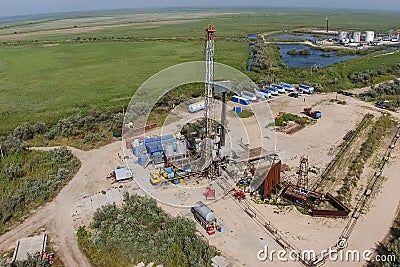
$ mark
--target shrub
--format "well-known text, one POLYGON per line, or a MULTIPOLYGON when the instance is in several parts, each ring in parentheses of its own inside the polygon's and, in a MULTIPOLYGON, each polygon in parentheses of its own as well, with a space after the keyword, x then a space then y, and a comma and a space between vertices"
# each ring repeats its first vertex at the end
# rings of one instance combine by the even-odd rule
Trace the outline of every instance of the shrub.
POLYGON ((32 139, 34 135, 34 129, 27 123, 25 123, 19 126, 13 131, 12 136, 19 139, 23 141, 25 141, 29 139, 32 139))
POLYGON ((182 217, 173 218, 158 207, 155 200, 135 195, 131 196, 125 194, 123 207, 119 208, 114 205, 109 205, 100 209, 94 214, 91 226, 93 231, 88 231, 83 227, 79 228, 77 234, 80 247, 92 263, 96 266, 128 266, 143 262, 153 262, 167 266, 177 267, 184 266, 210 266, 212 257, 216 256, 216 250, 196 234, 196 227, 194 223, 182 217))

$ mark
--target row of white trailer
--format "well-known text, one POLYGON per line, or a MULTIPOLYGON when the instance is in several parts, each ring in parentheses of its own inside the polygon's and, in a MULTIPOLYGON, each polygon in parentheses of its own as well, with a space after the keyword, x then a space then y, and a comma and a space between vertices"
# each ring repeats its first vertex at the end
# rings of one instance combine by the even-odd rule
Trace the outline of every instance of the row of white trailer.
MULTIPOLYGON (((272 97, 277 96, 286 92, 292 92, 296 90, 295 86, 291 84, 285 83, 280 83, 279 85, 275 84, 271 84, 270 86, 265 86, 262 88, 255 88, 253 92, 243 91, 240 96, 232 97, 232 101, 244 105, 249 105, 251 101, 264 100, 272 97), (248 101, 244 101, 244 99, 247 100, 248 101)), ((313 94, 315 90, 313 86, 305 85, 300 83, 298 87, 298 92, 309 94, 313 94)))
MULTIPOLYGON (((243 105, 249 105, 253 101, 268 99, 274 96, 277 96, 286 92, 292 92, 296 90, 296 87, 292 84, 282 82, 279 84, 272 84, 269 86, 264 86, 261 88, 256 88, 252 91, 254 92, 244 91, 241 92, 240 96, 232 96, 232 102, 237 103, 243 105)), ((204 100, 199 102, 189 105, 188 110, 189 113, 194 113, 205 109, 205 104, 204 100)), ((314 87, 309 85, 299 84, 297 90, 302 93, 310 94, 314 94, 314 87)))
MULTIPOLYGON (((272 84, 269 86, 265 86, 262 88, 255 88, 252 92, 246 91, 242 91, 240 97, 241 98, 246 99, 250 101, 257 101, 257 99, 261 99, 261 100, 265 99, 270 98, 286 92, 286 91, 291 92, 295 90, 295 89, 294 85, 281 82, 283 83, 277 84, 272 84)), ((234 102, 241 103, 238 101, 234 101, 238 98, 236 97, 231 99, 234 102)))

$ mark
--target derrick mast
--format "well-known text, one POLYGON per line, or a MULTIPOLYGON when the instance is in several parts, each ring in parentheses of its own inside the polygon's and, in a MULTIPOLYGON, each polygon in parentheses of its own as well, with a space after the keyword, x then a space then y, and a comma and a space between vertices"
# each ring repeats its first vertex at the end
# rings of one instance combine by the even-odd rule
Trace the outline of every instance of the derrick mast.
MULTIPOLYGON (((214 81, 214 45, 215 25, 209 25, 206 30, 207 34, 206 47, 206 69, 205 92, 205 111, 204 115, 205 123, 205 139, 210 138, 213 130, 212 127, 213 122, 211 117, 212 109, 214 81)), ((204 142, 205 145, 203 153, 207 160, 211 158, 212 154, 211 149, 212 149, 211 145, 204 142)))
POLYGON ((308 189, 308 157, 306 156, 302 156, 300 160, 300 167, 298 173, 298 177, 297 186, 301 188, 308 189))

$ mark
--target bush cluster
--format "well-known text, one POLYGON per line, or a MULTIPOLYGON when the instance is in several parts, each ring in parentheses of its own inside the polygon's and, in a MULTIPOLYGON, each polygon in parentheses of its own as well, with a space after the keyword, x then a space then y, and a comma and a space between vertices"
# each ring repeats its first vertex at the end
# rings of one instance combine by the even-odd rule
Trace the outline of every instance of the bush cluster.
MULTIPOLYGON (((73 138, 86 145, 92 145, 97 143, 106 141, 108 137, 106 133, 107 131, 111 134, 111 130, 121 128, 123 121, 123 113, 100 112, 96 110, 92 110, 87 116, 83 116, 80 114, 75 115, 59 120, 56 124, 49 126, 41 122, 39 122, 33 125, 25 123, 16 128, 14 131, 7 136, 0 137, 0 143, 1 153, 6 154, 17 152, 24 151, 26 147, 25 141, 31 140, 36 136, 42 136, 49 141, 59 137, 64 138, 73 138)), ((143 107, 140 107, 140 112, 143 112, 143 107)))
MULTIPOLYGON (((75 115, 59 120, 58 123, 48 129, 45 133, 46 137, 50 140, 54 139, 56 136, 69 137, 73 137, 80 136, 84 138, 89 134, 92 134, 98 130, 102 126, 110 129, 116 128, 120 128, 123 122, 122 112, 116 114, 109 112, 100 112, 96 110, 91 110, 88 116, 81 116, 81 114, 75 115)), ((96 136, 95 140, 101 138, 101 136, 96 136)), ((89 141, 92 138, 88 138, 89 141)))
POLYGON ((20 216, 24 215, 31 205, 36 206, 48 200, 55 195, 58 190, 68 181, 79 167, 79 163, 68 149, 64 148, 60 148, 49 152, 39 151, 21 151, 8 154, 1 158, 0 165, 0 233, 4 232, 8 223, 20 216))
POLYGON ((12 263, 7 264, 0 261, 0 266, 7 267, 50 267, 52 266, 47 259, 42 259, 31 256, 26 260, 22 261, 16 261, 12 263))
POLYGON ((275 120, 275 126, 279 126, 278 127, 287 125, 289 121, 293 121, 301 125, 304 125, 309 123, 311 121, 306 117, 301 117, 297 115, 289 113, 287 113, 282 116, 283 117, 277 118, 275 120))
POLYGON ((391 67, 389 67, 383 64, 376 70, 366 70, 362 72, 356 72, 350 75, 349 74, 349 78, 353 83, 358 84, 369 84, 373 83, 373 79, 376 77, 391 74, 398 76, 400 75, 400 65, 398 62, 395 66, 391 67))
POLYGON ((256 72, 260 72, 264 70, 268 69, 269 65, 268 54, 267 48, 263 41, 260 38, 253 46, 253 62, 251 66, 251 70, 256 72))
POLYGON ((156 201, 146 197, 136 196, 125 194, 123 207, 119 208, 114 205, 109 205, 98 210, 94 215, 90 231, 81 226, 77 233, 79 245, 94 266, 133 266, 139 262, 161 264, 166 267, 195 266, 210 266, 212 257, 216 256, 216 250, 196 234, 196 228, 194 222, 181 217, 173 218, 158 207, 156 201))

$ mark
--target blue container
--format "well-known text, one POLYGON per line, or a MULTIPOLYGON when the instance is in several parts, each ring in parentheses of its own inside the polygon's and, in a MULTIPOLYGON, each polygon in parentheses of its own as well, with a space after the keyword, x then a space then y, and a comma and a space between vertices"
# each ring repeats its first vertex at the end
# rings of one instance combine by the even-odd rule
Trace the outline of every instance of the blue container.
POLYGON ((138 158, 138 163, 140 166, 144 166, 143 165, 149 158, 148 154, 144 154, 139 157, 138 158))
POLYGON ((167 134, 169 135, 162 136, 161 139, 164 140, 171 139, 175 139, 173 134, 167 134))
POLYGON ((164 171, 167 173, 172 173, 172 167, 168 167, 170 168, 166 168, 164 171))
POLYGON ((148 147, 151 146, 155 146, 159 144, 161 144, 161 142, 159 141, 151 141, 153 142, 146 143, 147 148, 148 147))
POLYGON ((155 141, 153 137, 149 137, 145 139, 144 142, 147 146, 148 143, 151 143, 155 141))
POLYGON ((144 150, 146 149, 145 146, 141 145, 141 146, 134 147, 133 150, 133 154, 136 156, 138 156, 143 153, 144 150))
POLYGON ((242 112, 242 108, 240 107, 234 107, 234 112, 237 113, 241 113, 242 112))
POLYGON ((176 139, 174 138, 162 138, 161 140, 161 144, 172 143, 172 142, 176 142, 176 139))
POLYGON ((174 178, 175 176, 174 172, 170 172, 172 173, 168 173, 168 178, 174 178))

